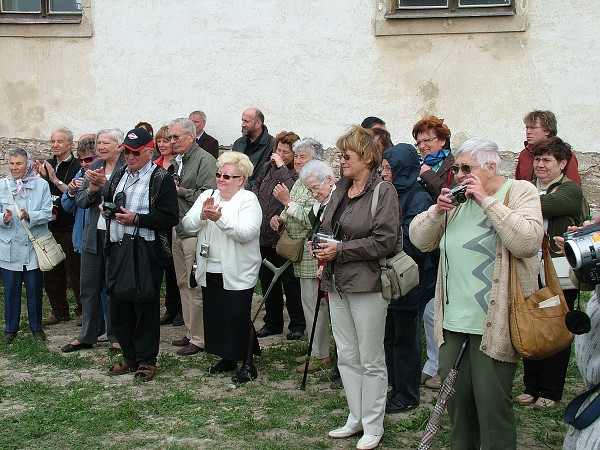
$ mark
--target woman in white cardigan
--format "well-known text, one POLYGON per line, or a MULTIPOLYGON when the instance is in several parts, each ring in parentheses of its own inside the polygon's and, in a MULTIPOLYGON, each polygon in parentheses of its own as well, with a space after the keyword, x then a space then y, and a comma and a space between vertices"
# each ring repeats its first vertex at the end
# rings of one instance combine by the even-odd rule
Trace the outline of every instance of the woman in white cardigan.
POLYGON ((253 362, 253 355, 261 353, 250 317, 253 290, 256 283, 261 262, 259 243, 259 234, 262 217, 261 207, 255 194, 243 188, 253 171, 253 165, 245 154, 237 152, 225 152, 217 160, 216 184, 218 190, 205 190, 182 220, 183 228, 188 232, 197 233, 198 239, 196 258, 197 263, 196 280, 202 288, 204 304, 205 351, 222 357, 220 361, 208 370, 212 374, 237 370, 237 361, 242 361, 241 370, 231 379, 235 382, 243 383, 257 378, 257 371, 253 362))

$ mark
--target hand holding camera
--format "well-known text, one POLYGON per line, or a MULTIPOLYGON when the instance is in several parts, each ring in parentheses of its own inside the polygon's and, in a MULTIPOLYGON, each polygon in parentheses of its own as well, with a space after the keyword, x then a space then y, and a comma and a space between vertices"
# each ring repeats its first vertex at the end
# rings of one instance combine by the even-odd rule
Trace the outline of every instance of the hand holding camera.
POLYGON ((337 258, 338 251, 337 250, 337 246, 341 241, 337 239, 332 235, 330 235, 323 233, 316 233, 310 243, 312 248, 312 252, 314 256, 321 260, 326 261, 331 261, 337 258))

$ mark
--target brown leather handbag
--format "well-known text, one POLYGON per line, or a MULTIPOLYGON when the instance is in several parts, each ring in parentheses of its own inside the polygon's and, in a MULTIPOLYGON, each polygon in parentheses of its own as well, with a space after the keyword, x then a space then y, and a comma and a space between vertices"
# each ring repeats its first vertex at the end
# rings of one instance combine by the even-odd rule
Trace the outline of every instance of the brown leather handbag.
POLYGON ((545 276, 548 285, 525 298, 523 295, 517 269, 516 259, 511 253, 510 258, 510 282, 512 306, 510 314, 510 330, 513 346, 522 357, 528 359, 543 359, 556 353, 570 346, 575 336, 566 328, 565 317, 569 310, 555 269, 550 254, 549 238, 547 234, 543 238, 542 248, 545 276))

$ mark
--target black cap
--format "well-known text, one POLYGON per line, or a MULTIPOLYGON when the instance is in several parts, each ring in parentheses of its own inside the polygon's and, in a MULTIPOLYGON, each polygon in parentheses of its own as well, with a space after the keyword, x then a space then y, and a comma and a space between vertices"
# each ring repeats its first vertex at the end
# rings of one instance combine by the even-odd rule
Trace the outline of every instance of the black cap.
POLYGON ((151 135, 143 128, 135 128, 128 132, 127 131, 124 142, 120 145, 134 151, 140 151, 144 147, 153 147, 153 139, 151 135))

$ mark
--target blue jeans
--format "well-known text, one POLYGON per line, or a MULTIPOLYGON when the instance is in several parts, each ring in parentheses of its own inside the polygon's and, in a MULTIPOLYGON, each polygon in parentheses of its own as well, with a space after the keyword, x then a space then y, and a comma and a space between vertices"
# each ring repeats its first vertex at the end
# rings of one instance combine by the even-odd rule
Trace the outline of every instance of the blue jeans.
POLYGON ((21 302, 22 284, 25 283, 29 324, 32 332, 37 332, 42 330, 42 316, 43 274, 39 269, 27 270, 24 265, 23 271, 14 271, 6 269, 1 269, 4 286, 4 307, 5 329, 5 333, 17 333, 19 328, 21 311, 21 302))

